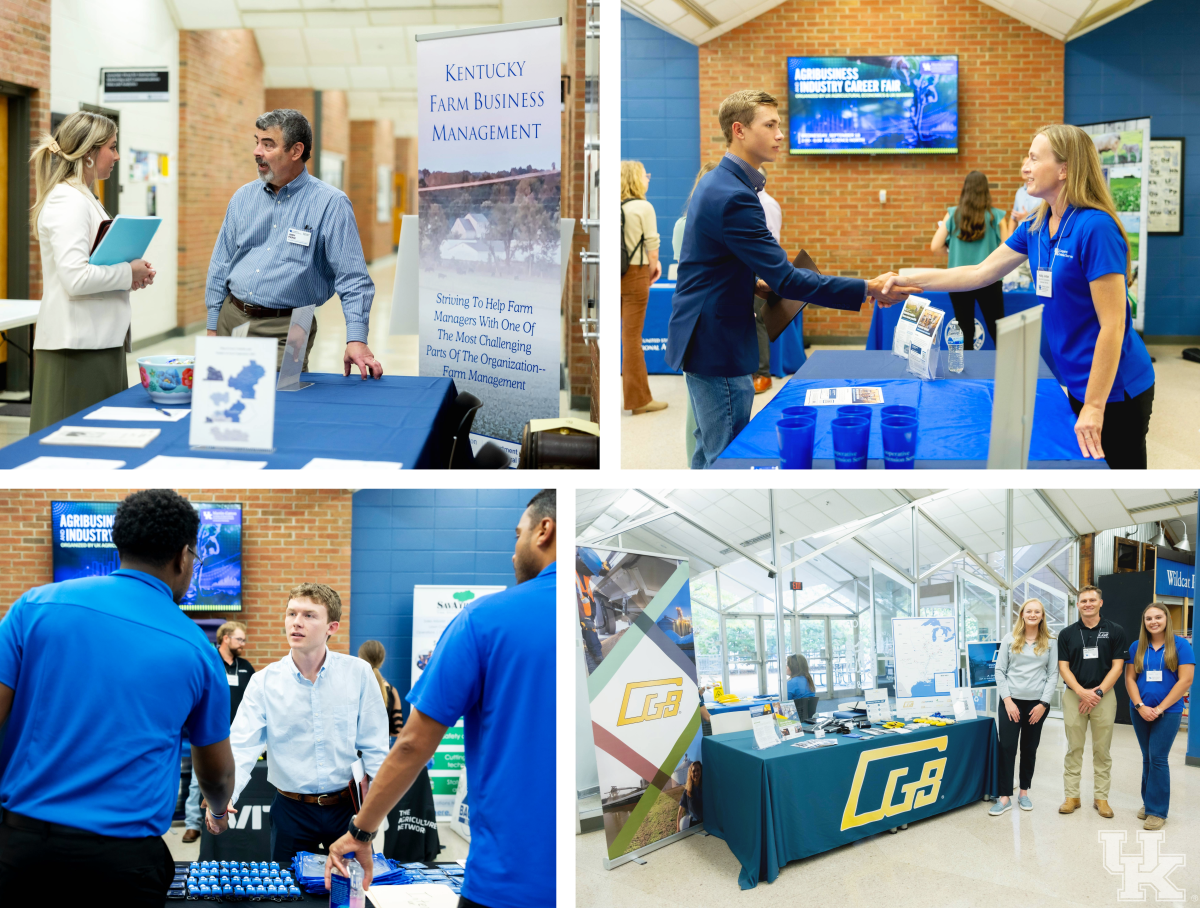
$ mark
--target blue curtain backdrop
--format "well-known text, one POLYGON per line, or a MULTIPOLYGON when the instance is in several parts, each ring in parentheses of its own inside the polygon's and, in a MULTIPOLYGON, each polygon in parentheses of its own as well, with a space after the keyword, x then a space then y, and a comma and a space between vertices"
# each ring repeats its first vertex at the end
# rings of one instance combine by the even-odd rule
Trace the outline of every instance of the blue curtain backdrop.
POLYGON ((661 241, 660 252, 664 276, 677 257, 672 247, 672 230, 682 211, 700 164, 699 88, 698 48, 622 9, 621 158, 639 160, 652 175, 647 198, 655 208, 661 241))
POLYGON ((410 687, 413 586, 417 584, 515 585, 511 560, 515 539, 515 528, 536 489, 526 490, 365 490, 354 493, 352 517, 350 653, 354 656, 364 640, 379 639, 388 653, 381 672, 403 697, 410 687))
POLYGON ((1200 279, 1200 58, 1195 51, 1200 42, 1200 9, 1194 0, 1155 0, 1065 45, 1065 120, 1074 124, 1151 117, 1151 138, 1185 137, 1184 234, 1148 236, 1145 334, 1152 336, 1200 336, 1200 296, 1194 291, 1200 279))

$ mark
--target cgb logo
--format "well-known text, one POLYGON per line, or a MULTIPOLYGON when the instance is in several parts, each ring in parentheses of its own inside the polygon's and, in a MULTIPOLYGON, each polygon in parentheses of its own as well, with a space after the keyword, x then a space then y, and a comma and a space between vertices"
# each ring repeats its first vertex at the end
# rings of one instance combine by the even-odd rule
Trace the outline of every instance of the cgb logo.
POLYGON ((682 695, 682 677, 651 681, 631 682, 626 687, 618 718, 617 725, 621 726, 670 717, 677 716, 682 695), (632 715, 629 706, 631 696, 636 691, 641 691, 645 694, 640 713, 637 710, 636 701, 632 715), (664 688, 650 692, 649 688, 664 688))
POLYGON ((867 824, 934 803, 937 799, 947 760, 943 757, 925 762, 919 778, 901 786, 902 800, 894 803, 893 798, 898 781, 909 773, 909 767, 900 767, 890 770, 879 808, 858 814, 860 792, 871 764, 879 760, 931 750, 944 752, 948 745, 948 736, 933 739, 896 745, 866 751, 860 755, 849 797, 845 806, 841 827, 842 831, 867 824))

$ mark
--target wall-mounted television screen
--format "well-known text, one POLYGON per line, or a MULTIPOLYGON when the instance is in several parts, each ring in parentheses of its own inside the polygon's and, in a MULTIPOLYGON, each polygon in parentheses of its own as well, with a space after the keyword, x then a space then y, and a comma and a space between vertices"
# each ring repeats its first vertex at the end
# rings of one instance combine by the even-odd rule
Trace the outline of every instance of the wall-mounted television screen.
MULTIPOLYGON (((180 606, 186 611, 240 610, 241 606, 242 576, 242 507, 239 503, 194 504, 201 521, 196 549, 198 556, 190 586, 180 606)), ((53 582, 82 577, 107 575, 119 567, 119 559, 111 535, 118 502, 72 501, 53 501, 52 506, 53 582)))
POLYGON ((954 154, 958 152, 958 58, 954 55, 923 56, 900 55, 845 57, 788 57, 788 115, 789 153, 793 155, 834 154, 954 154))

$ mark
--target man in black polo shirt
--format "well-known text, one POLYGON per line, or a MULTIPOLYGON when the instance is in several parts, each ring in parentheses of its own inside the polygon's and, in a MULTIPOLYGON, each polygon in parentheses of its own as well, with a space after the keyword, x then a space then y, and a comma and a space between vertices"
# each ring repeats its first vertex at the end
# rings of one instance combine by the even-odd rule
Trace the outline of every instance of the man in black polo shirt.
POLYGON ((1059 813, 1071 813, 1080 807, 1080 780, 1087 729, 1091 725, 1094 772, 1094 806, 1103 817, 1110 818, 1114 815, 1108 804, 1111 765, 1110 748, 1117 707, 1116 696, 1112 689, 1121 677, 1127 645, 1124 631, 1120 625, 1100 617, 1101 593, 1097 587, 1089 585, 1080 590, 1077 600, 1078 621, 1063 630, 1058 637, 1059 671, 1068 689, 1063 693, 1063 715, 1068 747, 1065 759, 1064 776, 1065 800, 1059 809, 1059 813))

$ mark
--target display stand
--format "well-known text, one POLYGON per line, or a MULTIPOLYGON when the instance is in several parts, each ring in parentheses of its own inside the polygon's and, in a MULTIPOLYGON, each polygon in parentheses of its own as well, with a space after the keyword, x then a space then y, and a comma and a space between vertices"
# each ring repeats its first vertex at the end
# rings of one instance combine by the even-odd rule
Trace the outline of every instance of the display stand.
POLYGON ((276 391, 298 391, 311 386, 313 382, 301 382, 299 377, 303 367, 316 306, 312 305, 293 309, 286 343, 283 354, 276 387, 276 391))
POLYGON ((988 462, 988 469, 1027 469, 1032 432, 1040 353, 1041 327, 1044 306, 1040 305, 997 321, 996 366, 988 462))

